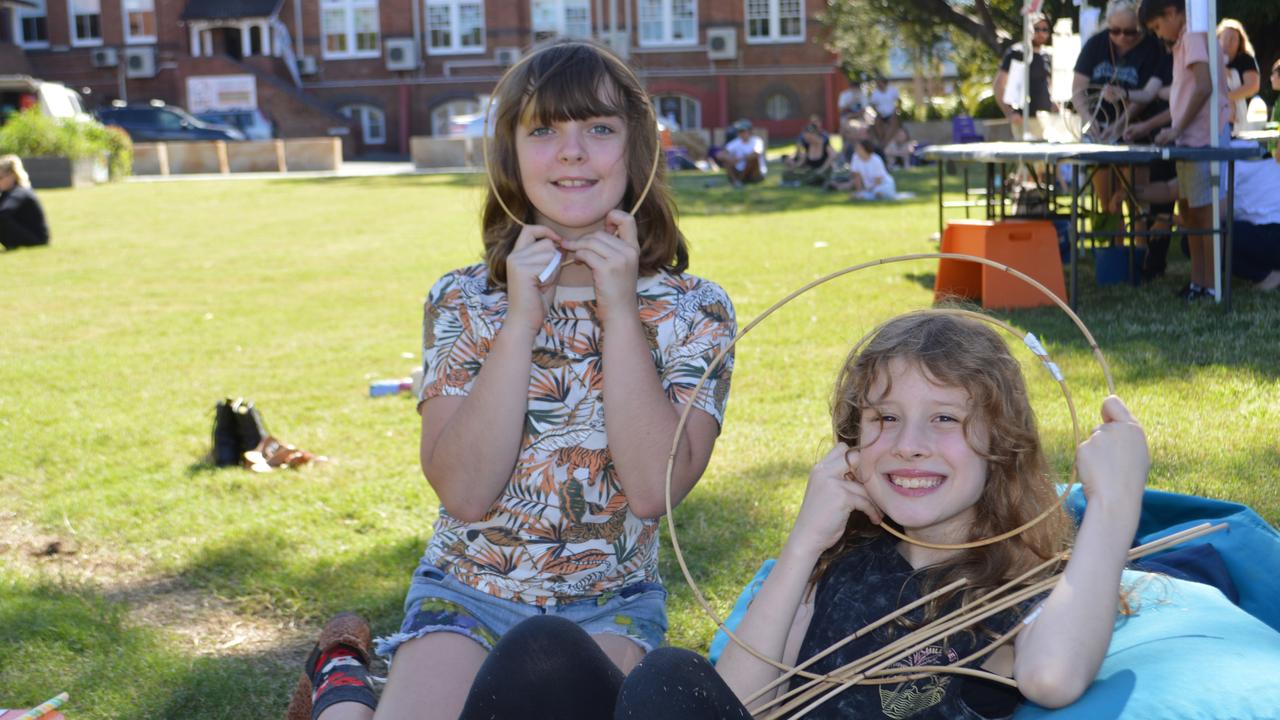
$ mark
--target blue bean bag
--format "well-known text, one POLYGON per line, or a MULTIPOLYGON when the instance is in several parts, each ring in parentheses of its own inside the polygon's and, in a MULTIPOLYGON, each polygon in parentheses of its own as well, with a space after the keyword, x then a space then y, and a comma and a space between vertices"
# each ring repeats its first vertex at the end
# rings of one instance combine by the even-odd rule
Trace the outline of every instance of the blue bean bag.
MULTIPOLYGON (((1016 720, 1051 717, 1055 720, 1097 720, 1111 718, 1207 718, 1280 718, 1280 551, 1280 534, 1244 505, 1148 489, 1135 544, 1141 544, 1203 522, 1226 523, 1228 528, 1185 544, 1162 555, 1152 556, 1151 566, 1171 569, 1168 574, 1126 570, 1122 581, 1129 592, 1134 614, 1119 619, 1109 648, 1094 684, 1072 706, 1052 711, 1027 702, 1015 714, 1016 720), (1239 605, 1229 599, 1224 591, 1238 593, 1239 605)), ((775 562, 767 560, 739 597, 725 625, 736 626, 775 562)), ((718 630, 710 648, 710 659, 715 663, 729 639, 718 630)), ((1078 515, 1083 507, 1083 497, 1077 488, 1067 506, 1078 515)))

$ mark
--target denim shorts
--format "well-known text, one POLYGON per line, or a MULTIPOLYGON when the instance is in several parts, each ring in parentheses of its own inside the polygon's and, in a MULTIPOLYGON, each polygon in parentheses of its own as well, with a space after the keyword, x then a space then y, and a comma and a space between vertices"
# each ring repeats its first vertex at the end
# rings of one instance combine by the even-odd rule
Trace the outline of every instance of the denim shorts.
POLYGON ((647 652, 662 645, 668 625, 665 609, 667 591, 660 583, 642 582, 628 585, 603 595, 544 607, 503 599, 473 588, 435 566, 423 562, 415 571, 405 601, 405 616, 398 634, 377 638, 375 645, 376 652, 390 661, 396 650, 406 642, 435 632, 450 632, 467 636, 490 651, 504 634, 521 621, 536 615, 553 615, 573 621, 590 634, 613 634, 629 638, 647 652))

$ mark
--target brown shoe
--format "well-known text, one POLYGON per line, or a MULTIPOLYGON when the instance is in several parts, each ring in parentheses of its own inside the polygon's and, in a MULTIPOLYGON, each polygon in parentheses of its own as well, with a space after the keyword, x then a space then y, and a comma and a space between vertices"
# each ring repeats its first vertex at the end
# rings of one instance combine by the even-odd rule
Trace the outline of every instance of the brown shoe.
POLYGON ((313 649, 304 666, 304 670, 294 689, 284 720, 311 720, 314 687, 312 677, 321 655, 338 645, 345 645, 355 650, 364 664, 368 666, 371 660, 371 632, 368 623, 359 615, 345 611, 332 617, 323 628, 313 649))

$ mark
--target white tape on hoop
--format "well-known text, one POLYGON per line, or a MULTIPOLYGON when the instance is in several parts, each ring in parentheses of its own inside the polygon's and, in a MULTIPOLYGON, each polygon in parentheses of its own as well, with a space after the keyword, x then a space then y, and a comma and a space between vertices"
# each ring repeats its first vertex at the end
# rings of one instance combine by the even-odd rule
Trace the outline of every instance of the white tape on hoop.
POLYGON ((539 283, 546 283, 558 267, 563 257, 561 252, 557 251, 556 253, 548 263, 544 269, 539 273, 538 278, 539 283))
POLYGON ((1059 368, 1050 360, 1047 352, 1040 342, 1032 332, 1028 332, 1023 339, 1025 345, 1030 349, 1032 353, 1038 356, 1055 380, 1059 381, 1063 381, 1063 376, 1059 368))

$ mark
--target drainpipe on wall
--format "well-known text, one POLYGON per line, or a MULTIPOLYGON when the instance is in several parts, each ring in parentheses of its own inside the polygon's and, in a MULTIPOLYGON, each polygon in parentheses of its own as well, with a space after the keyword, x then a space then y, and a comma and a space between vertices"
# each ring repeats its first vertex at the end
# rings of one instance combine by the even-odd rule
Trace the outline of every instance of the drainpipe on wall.
POLYGON ((406 83, 399 84, 399 153, 404 154, 409 154, 410 120, 410 86, 406 83))
POLYGON ((294 12, 295 34, 294 38, 295 52, 299 57, 305 55, 304 48, 304 31, 302 21, 302 17, 301 0, 294 0, 294 12))

